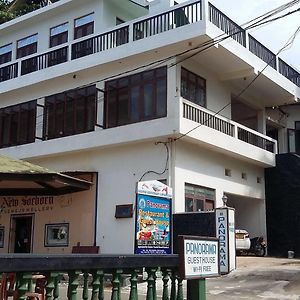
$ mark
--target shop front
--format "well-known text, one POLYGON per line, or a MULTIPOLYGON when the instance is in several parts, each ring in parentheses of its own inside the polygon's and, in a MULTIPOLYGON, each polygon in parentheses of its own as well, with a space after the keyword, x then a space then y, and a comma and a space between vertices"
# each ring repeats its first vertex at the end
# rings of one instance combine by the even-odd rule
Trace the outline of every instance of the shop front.
POLYGON ((91 246, 95 245, 96 194, 96 187, 97 173, 74 172, 67 175, 55 172, 30 164, 15 160, 0 156, 0 253, 72 253, 72 247, 80 245, 91 246))

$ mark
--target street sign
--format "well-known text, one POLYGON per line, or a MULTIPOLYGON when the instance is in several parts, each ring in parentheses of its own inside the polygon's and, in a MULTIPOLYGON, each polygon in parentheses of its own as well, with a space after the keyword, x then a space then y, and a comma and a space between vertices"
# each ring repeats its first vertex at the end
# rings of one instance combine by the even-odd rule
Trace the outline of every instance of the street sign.
POLYGON ((196 279, 200 279, 210 277, 216 277, 220 275, 219 262, 219 242, 217 238, 204 237, 194 236, 178 236, 179 242, 178 241, 179 248, 179 271, 181 278, 189 280, 196 279))

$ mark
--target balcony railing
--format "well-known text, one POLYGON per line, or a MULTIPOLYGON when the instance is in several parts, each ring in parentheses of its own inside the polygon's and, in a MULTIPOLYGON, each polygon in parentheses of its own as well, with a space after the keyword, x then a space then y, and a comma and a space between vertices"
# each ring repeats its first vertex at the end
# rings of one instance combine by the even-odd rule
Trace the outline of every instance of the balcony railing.
POLYGON ((129 25, 121 28, 87 39, 73 44, 72 47, 72 59, 76 59, 82 57, 99 52, 106 50, 111 49, 129 42, 129 25))
POLYGON ((183 117, 190 120, 198 123, 204 126, 206 126, 230 136, 270 152, 276 153, 275 147, 275 143, 270 138, 266 137, 261 134, 243 126, 235 122, 227 120, 226 119, 211 112, 199 106, 186 102, 186 100, 183 100, 183 117))
POLYGON ((0 82, 6 81, 17 77, 18 75, 18 63, 14 63, 0 68, 0 82))
POLYGON ((22 61, 21 66, 21 75, 24 75, 30 73, 47 68, 51 66, 57 65, 68 61, 68 46, 61 48, 36 56, 30 58, 22 61))
POLYGON ((115 300, 120 299, 123 292, 121 285, 122 278, 126 278, 129 285, 129 296, 127 295, 125 299, 138 300, 139 288, 138 282, 142 279, 142 274, 146 276, 147 294, 146 299, 157 299, 157 294, 156 283, 162 281, 162 299, 179 300, 184 300, 182 279, 178 275, 178 255, 140 255, 118 256, 96 255, 80 254, 58 255, 25 255, 11 254, 11 255, 0 255, 0 271, 7 273, 15 273, 17 280, 17 299, 25 300, 27 291, 32 287, 32 281, 34 276, 45 276, 46 280, 45 292, 47 300, 56 299, 68 299, 72 300, 79 299, 111 299, 115 300), (63 274, 65 275, 66 284, 59 284, 63 274), (82 289, 78 289, 80 281, 82 289), (156 272, 160 271, 161 276, 156 272))
POLYGON ((166 12, 146 19, 135 23, 134 22, 133 29, 134 34, 133 39, 136 40, 146 38, 169 30, 200 21, 202 18, 202 11, 201 0, 192 4, 186 5, 176 9, 171 10, 166 12))
POLYGON ((281 74, 287 78, 291 81, 296 85, 299 87, 300 87, 300 76, 299 72, 298 72, 286 63, 281 59, 279 57, 278 62, 279 66, 279 70, 280 74, 281 74))
POLYGON ((248 33, 249 41, 249 50, 254 54, 265 62, 269 65, 276 70, 277 69, 276 64, 276 55, 271 51, 259 42, 253 37, 249 34, 248 33))
POLYGON ((239 43, 245 47, 246 47, 246 33, 244 29, 234 22, 214 6, 213 5, 209 3, 209 20, 227 34, 234 39, 239 43))
MULTIPOLYGON (((17 62, 0 68, 0 82, 6 81, 18 77, 18 64, 21 64, 21 75, 26 74, 52 66, 72 59, 72 60, 109 49, 138 40, 152 36, 200 21, 205 18, 203 7, 203 0, 197 1, 193 0, 188 5, 177 5, 160 14, 142 19, 137 22, 132 21, 122 27, 118 26, 117 29, 91 37, 83 38, 79 41, 75 41, 70 45, 72 53, 70 59, 67 55, 65 48, 23 60, 17 62), (50 56, 54 56, 53 60, 50 56)), ((276 62, 277 56, 255 39, 249 34, 249 42, 247 45, 246 31, 240 26, 234 22, 209 2, 209 21, 211 22, 254 54, 265 62, 268 63, 281 74, 295 84, 300 87, 300 73, 278 58, 279 61, 278 66, 276 62)))
POLYGON ((183 102, 183 117, 198 123, 205 126, 209 127, 230 136, 234 136, 234 125, 227 121, 220 118, 209 112, 205 110, 190 104, 183 102))

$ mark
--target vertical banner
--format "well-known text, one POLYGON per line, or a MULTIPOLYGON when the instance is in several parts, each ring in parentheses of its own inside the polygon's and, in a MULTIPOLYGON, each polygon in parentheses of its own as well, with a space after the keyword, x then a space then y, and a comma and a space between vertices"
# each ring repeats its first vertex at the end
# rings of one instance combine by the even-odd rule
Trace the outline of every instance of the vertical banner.
POLYGON ((138 183, 136 201, 136 213, 135 236, 135 254, 171 254, 171 217, 172 189, 169 187, 158 181, 146 181, 138 183))
POLYGON ((235 212, 233 208, 225 207, 220 208, 216 208, 216 237, 219 238, 220 267, 221 274, 226 274, 230 272, 236 268, 236 261, 235 238, 235 212))

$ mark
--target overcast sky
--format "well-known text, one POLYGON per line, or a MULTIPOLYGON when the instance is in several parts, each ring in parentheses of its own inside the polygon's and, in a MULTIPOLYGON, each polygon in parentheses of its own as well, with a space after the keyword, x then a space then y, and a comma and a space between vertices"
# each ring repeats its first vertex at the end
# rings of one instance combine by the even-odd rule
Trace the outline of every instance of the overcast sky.
MULTIPOLYGON (((291 2, 291 0, 209 0, 214 5, 234 21, 240 25, 281 5, 291 2)), ((300 11, 291 15, 270 23, 261 27, 258 27, 249 31, 252 35, 273 52, 276 53, 284 46, 287 41, 293 34, 300 25, 300 11)), ((294 67, 300 72, 300 31, 291 47, 291 48, 282 52, 279 56, 287 63, 294 67)), ((284 13, 295 10, 300 7, 300 3, 284 11, 284 13)))

